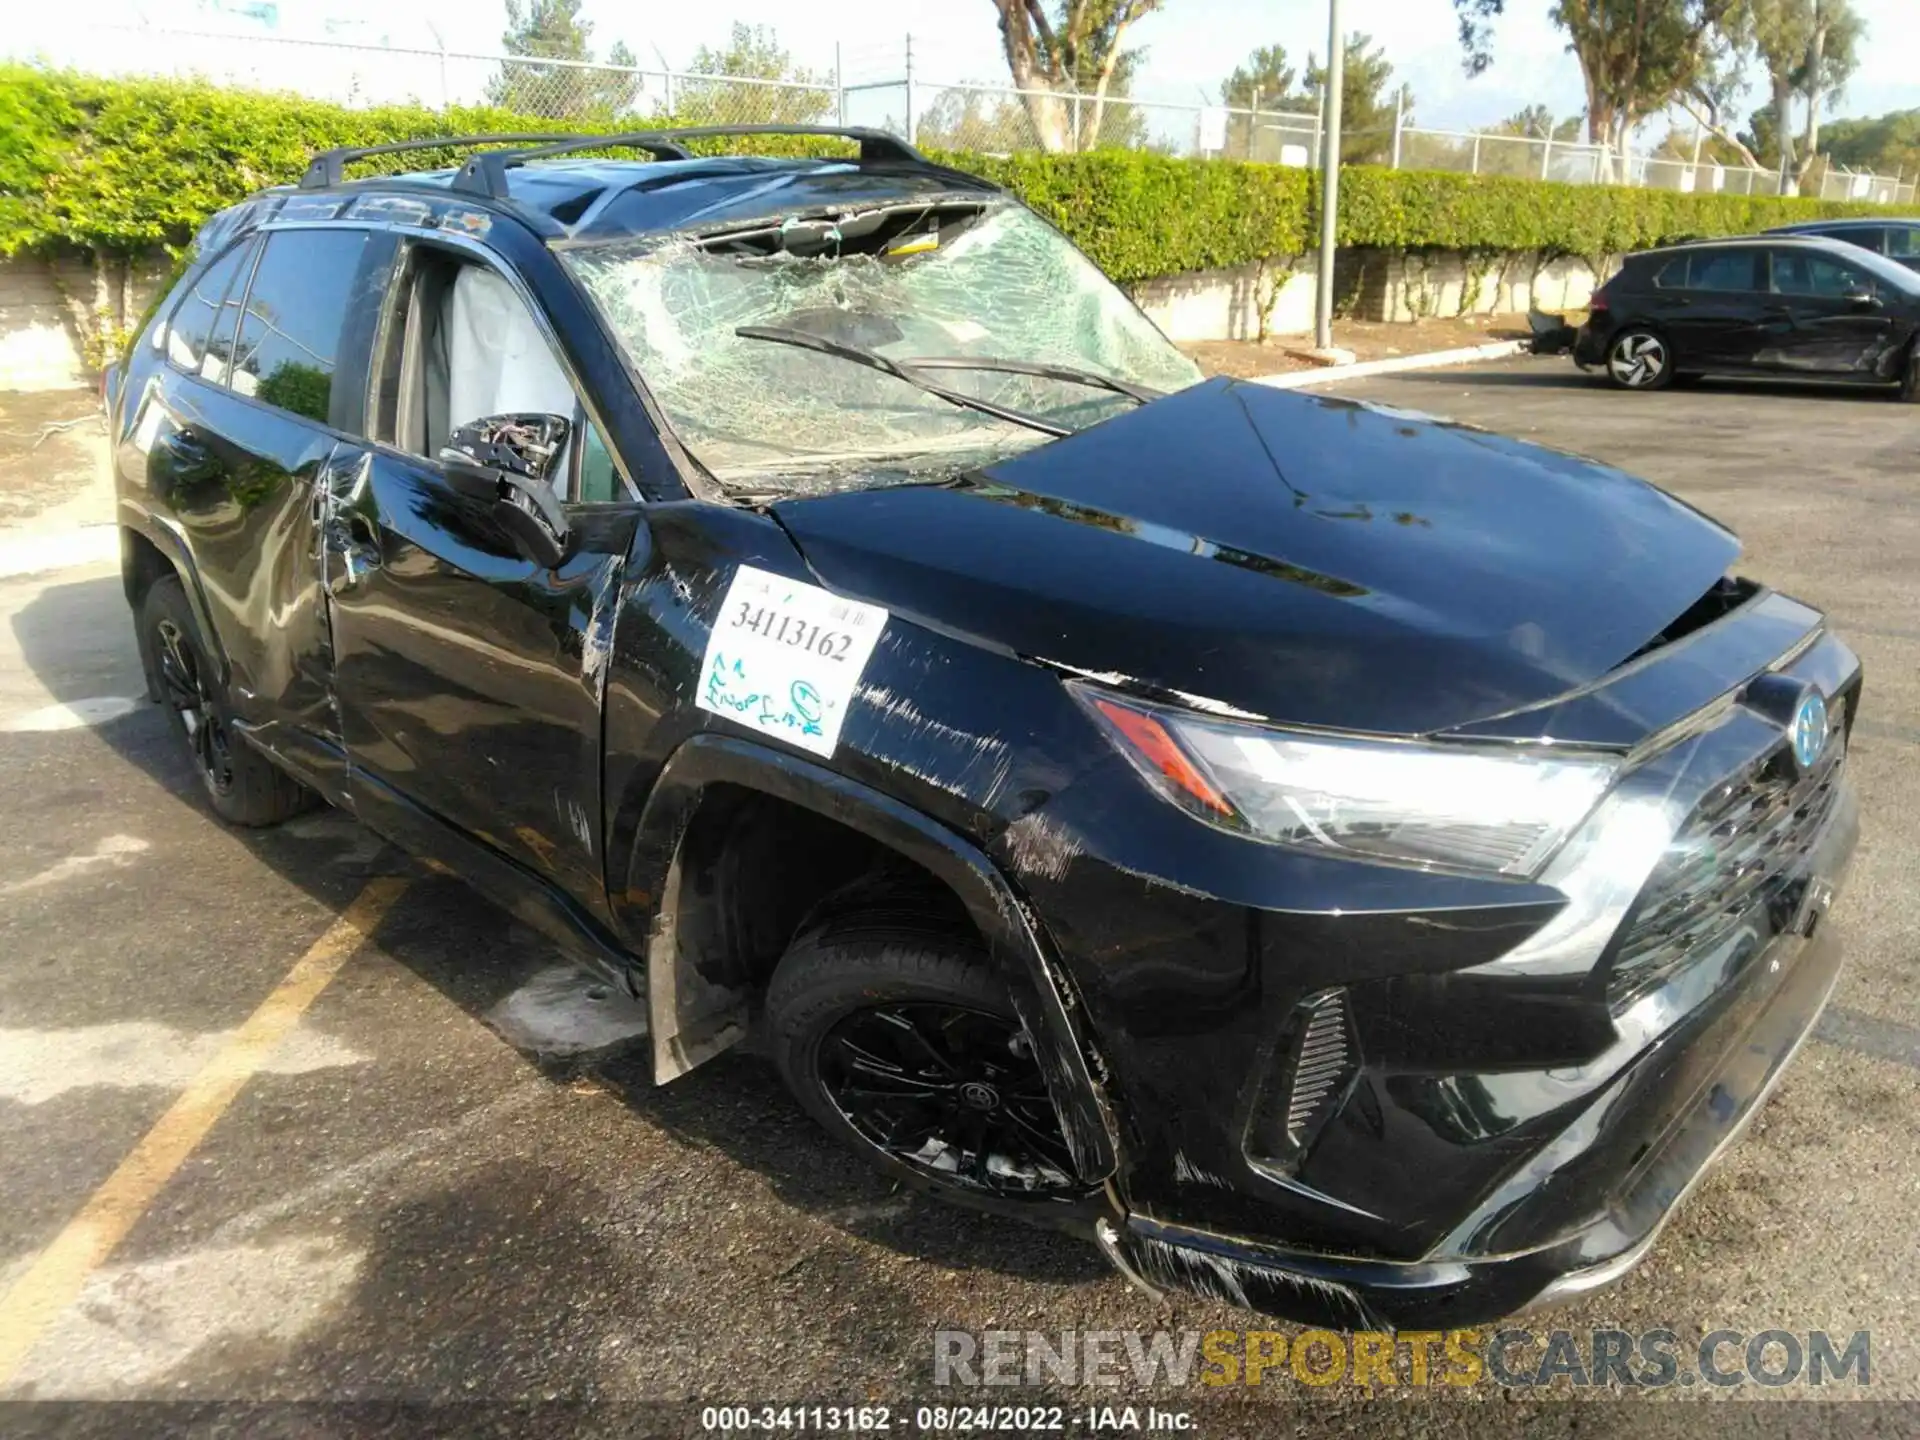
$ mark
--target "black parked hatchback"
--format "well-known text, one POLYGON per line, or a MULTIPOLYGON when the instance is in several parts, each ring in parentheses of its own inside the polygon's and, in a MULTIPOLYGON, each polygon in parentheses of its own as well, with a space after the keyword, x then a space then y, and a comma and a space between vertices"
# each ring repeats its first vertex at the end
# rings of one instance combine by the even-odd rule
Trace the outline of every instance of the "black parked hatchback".
POLYGON ((1590 317, 1578 333, 1573 353, 1577 365, 1601 368, 1613 385, 1649 391, 1711 374, 1789 377, 1896 387, 1902 398, 1920 401, 1920 273, 1843 242, 1819 238, 1753 237, 1691 244, 1636 253, 1593 295, 1590 317))
POLYGON ((1368 1328, 1467 1324, 1613 1279, 1645 1252, 1672 1206, 1755 1113, 1832 991, 1841 955, 1827 911, 1857 833, 1845 759, 1861 667, 1816 611, 1729 572, 1740 547, 1722 527, 1649 485, 1595 463, 1421 416, 1200 375, 1086 258, 1010 196, 879 134, 850 132, 858 159, 693 158, 673 133, 478 152, 458 170, 343 182, 346 151, 211 221, 189 272, 108 381, 128 594, 154 700, 166 704, 221 816, 262 825, 321 797, 478 887, 649 1002, 656 1078, 666 1081, 754 1034, 809 1114, 890 1177, 950 1199, 1087 1233, 1128 1276, 1306 1320, 1368 1328), (653 152, 652 164, 566 157, 619 143, 653 152))

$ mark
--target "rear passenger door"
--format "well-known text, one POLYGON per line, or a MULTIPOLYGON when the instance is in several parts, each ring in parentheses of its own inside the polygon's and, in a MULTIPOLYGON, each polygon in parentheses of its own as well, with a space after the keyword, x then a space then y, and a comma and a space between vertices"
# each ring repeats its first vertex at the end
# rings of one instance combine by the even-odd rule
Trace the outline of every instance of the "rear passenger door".
POLYGON ((1878 374, 1897 327, 1881 301, 1872 275, 1831 255, 1782 247, 1769 251, 1769 301, 1787 319, 1784 334, 1776 330, 1763 358, 1769 368, 1782 372, 1842 376, 1878 374))
POLYGON ((1732 247, 1725 249, 1702 249, 1686 254, 1684 288, 1676 286, 1674 268, 1682 259, 1676 256, 1656 281, 1667 301, 1664 310, 1666 328, 1676 351, 1674 364, 1681 370, 1743 370, 1755 367, 1766 339, 1761 251, 1758 247, 1732 247))
POLYGON ((345 753, 331 693, 332 656, 327 612, 319 582, 318 481, 338 446, 361 429, 373 297, 383 293, 397 246, 390 236, 361 228, 292 229, 253 236, 220 257, 184 295, 169 320, 163 343, 169 361, 142 397, 131 429, 153 515, 181 541, 223 661, 234 726, 333 799, 345 794, 345 753))

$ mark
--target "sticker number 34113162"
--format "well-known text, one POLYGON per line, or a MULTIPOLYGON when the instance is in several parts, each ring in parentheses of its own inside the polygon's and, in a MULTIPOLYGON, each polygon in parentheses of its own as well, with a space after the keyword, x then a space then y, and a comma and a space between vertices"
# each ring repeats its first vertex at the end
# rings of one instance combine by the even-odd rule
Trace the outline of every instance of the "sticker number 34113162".
POLYGON ((887 610, 844 599, 815 586, 743 565, 735 572, 706 647, 696 706, 819 755, 831 756, 864 667, 888 620, 887 610))

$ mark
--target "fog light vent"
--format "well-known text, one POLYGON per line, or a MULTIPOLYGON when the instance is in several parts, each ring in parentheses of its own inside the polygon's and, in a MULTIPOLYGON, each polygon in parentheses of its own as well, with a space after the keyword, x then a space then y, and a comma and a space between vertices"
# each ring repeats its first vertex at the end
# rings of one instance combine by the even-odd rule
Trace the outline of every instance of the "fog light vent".
POLYGON ((1292 1148, 1303 1149, 1351 1073, 1352 1063, 1343 991, 1334 990, 1315 997, 1302 1007, 1305 1013, 1286 1117, 1286 1137, 1292 1148))
POLYGON ((1332 989, 1307 998, 1294 1009, 1277 1053, 1277 1064, 1266 1079, 1251 1118, 1246 1139, 1247 1157, 1257 1165, 1291 1169, 1311 1146, 1318 1133, 1340 1107, 1359 1069, 1359 1050, 1351 1024, 1345 990, 1332 989))

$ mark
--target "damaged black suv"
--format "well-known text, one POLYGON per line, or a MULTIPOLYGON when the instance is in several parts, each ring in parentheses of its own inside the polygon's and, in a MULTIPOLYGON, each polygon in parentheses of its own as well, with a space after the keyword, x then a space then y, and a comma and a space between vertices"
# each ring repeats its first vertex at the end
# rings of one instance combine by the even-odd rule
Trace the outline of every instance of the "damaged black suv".
POLYGON ((1861 667, 1816 611, 1731 573, 1735 538, 1666 493, 1601 465, 1414 414, 1201 375, 1082 254, 1009 195, 875 132, 839 132, 858 156, 788 159, 689 154, 690 131, 610 138, 495 137, 451 170, 346 180, 347 151, 211 220, 187 275, 108 380, 127 585, 153 699, 169 707, 222 817, 265 825, 320 797, 474 885, 647 999, 661 1082, 752 1035, 814 1118, 892 1177, 948 1198, 1085 1232, 1130 1276, 1321 1324, 1430 1328, 1484 1320, 1624 1273, 1695 1178, 1758 1108, 1833 989, 1840 955, 1825 914, 1857 834, 1845 762, 1861 667))

